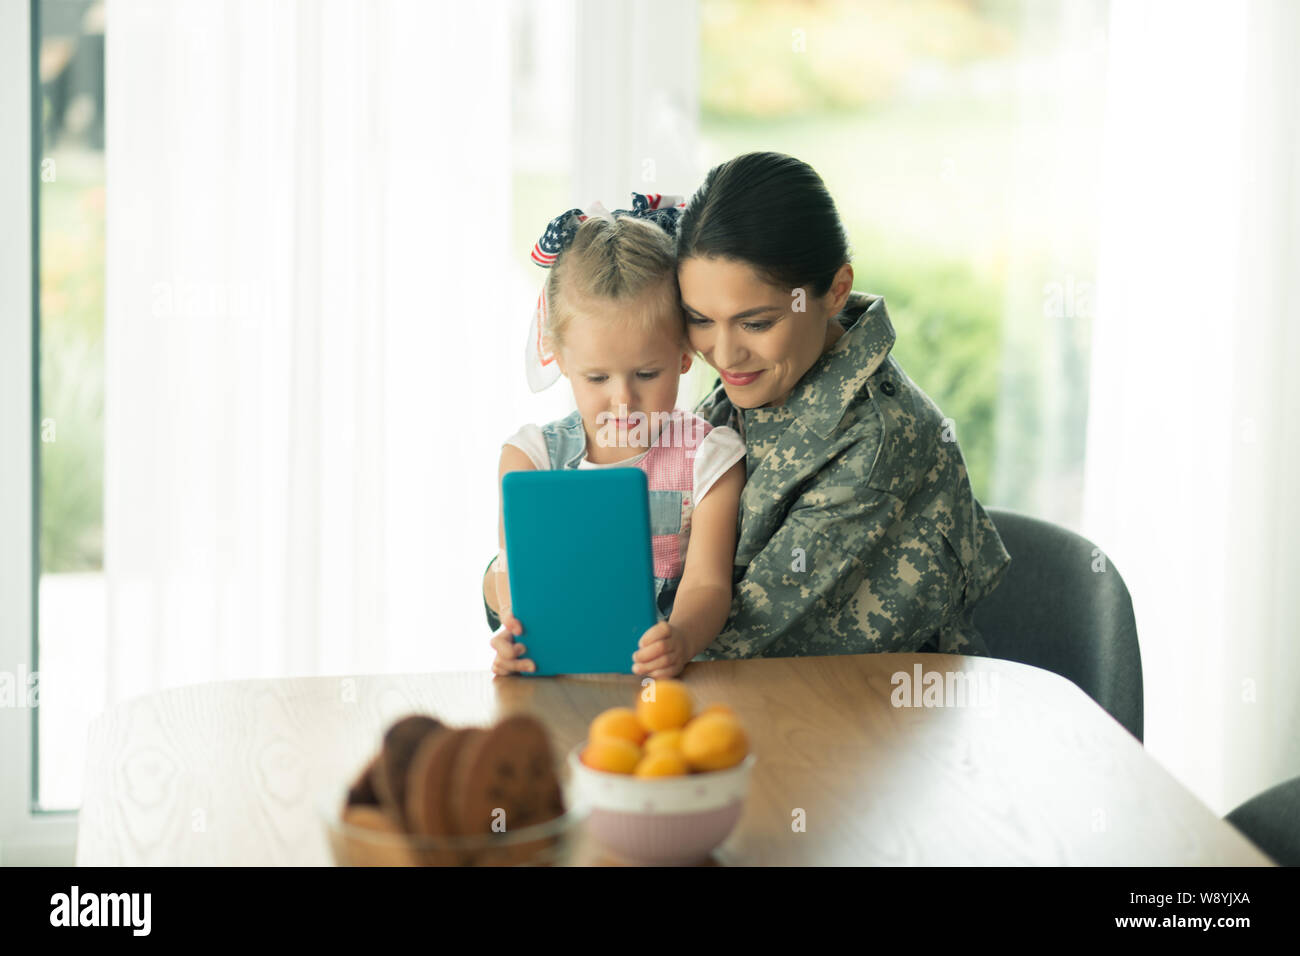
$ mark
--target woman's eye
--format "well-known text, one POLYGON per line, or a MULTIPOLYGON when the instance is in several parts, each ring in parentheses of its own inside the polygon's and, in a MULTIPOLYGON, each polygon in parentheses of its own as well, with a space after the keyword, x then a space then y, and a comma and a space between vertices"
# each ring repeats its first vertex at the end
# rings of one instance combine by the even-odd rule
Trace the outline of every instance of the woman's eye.
POLYGON ((658 371, 653 371, 649 372, 638 372, 638 378, 645 380, 651 380, 659 376, 660 372, 658 371))
POLYGON ((773 322, 769 321, 764 322, 750 323, 742 323, 742 327, 747 331, 752 332, 760 332, 765 331, 772 326, 773 322))
POLYGON ((687 316, 687 324, 700 327, 711 324, 711 320, 692 316, 687 316))

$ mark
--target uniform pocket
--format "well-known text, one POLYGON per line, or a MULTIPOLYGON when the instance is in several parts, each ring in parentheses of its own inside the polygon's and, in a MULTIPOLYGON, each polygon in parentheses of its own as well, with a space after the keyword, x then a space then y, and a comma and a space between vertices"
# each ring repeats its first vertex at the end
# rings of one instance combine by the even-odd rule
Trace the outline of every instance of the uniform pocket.
POLYGON ((650 490, 649 495, 649 514, 652 535, 678 534, 682 529, 683 491, 650 490))
POLYGON ((939 590, 946 595, 945 619, 948 613, 959 609, 964 605, 967 586, 967 573, 955 548, 944 533, 936 529, 931 529, 926 535, 929 545, 934 552, 944 579, 938 583, 939 590))
POLYGON ((904 557, 895 570, 895 577, 903 587, 906 595, 902 603, 909 606, 914 616, 905 636, 911 644, 900 649, 915 650, 931 640, 935 634, 962 607, 966 586, 966 576, 957 552, 942 531, 923 517, 917 521, 903 548, 904 557))

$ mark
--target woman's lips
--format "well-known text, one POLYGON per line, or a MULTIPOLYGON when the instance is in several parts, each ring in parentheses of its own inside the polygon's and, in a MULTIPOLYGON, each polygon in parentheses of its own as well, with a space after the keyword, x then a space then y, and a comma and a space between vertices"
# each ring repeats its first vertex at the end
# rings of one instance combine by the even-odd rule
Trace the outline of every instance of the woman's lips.
POLYGON ((720 375, 725 383, 735 386, 744 386, 750 384, 761 374, 761 370, 753 372, 743 373, 730 373, 725 371, 719 370, 720 375))

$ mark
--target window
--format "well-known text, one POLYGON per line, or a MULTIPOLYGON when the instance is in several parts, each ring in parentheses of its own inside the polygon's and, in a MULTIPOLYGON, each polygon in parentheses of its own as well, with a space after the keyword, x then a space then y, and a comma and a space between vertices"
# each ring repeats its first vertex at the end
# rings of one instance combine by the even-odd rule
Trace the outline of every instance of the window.
POLYGON ((86 727, 104 707, 105 596, 103 571, 105 194, 104 51, 105 4, 100 0, 41 0, 40 9, 39 66, 41 112, 39 229, 40 405, 40 558, 39 649, 40 691, 37 807, 44 809, 73 809, 78 806, 86 727))
POLYGON ((707 166, 751 150, 771 149, 793 155, 818 169, 835 199, 849 235, 858 290, 884 295, 898 337, 893 355, 951 420, 979 499, 1077 528, 1081 503, 1104 78, 1106 3, 904 2, 900 0, 800 4, 777 0, 700 0, 700 137, 707 166))

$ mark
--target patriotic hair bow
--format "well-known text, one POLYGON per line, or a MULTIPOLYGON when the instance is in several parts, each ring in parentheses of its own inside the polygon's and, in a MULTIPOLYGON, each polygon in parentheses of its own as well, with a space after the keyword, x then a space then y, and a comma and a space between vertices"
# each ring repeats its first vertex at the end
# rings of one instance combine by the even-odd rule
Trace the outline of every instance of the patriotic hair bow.
MULTIPOLYGON (((571 244, 581 223, 590 218, 604 218, 611 221, 624 215, 651 221, 671 236, 675 236, 679 218, 686 205, 681 197, 655 193, 641 194, 632 192, 632 210, 615 210, 611 212, 597 201, 586 210, 572 208, 551 220, 542 236, 532 248, 531 259, 542 268, 550 268, 561 252, 571 244)), ((553 384, 561 376, 554 354, 544 346, 543 331, 547 325, 547 301, 544 283, 530 323, 525 359, 528 382, 532 392, 539 392, 553 384)))

